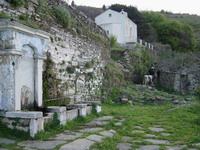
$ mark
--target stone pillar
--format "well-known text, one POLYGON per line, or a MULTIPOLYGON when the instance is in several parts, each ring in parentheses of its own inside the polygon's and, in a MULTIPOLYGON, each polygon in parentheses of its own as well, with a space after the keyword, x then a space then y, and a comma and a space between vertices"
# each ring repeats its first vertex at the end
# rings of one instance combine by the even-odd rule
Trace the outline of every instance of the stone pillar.
POLYGON ((174 90, 180 92, 181 90, 181 88, 180 85, 181 87, 180 82, 180 74, 175 74, 174 83, 174 90))
POLYGON ((148 44, 148 48, 150 49, 151 48, 151 44, 149 42, 148 44))
POLYGON ((35 56, 35 99, 38 106, 42 106, 43 103, 42 98, 43 91, 42 90, 38 90, 38 89, 42 89, 42 80, 43 64, 43 59, 46 57, 42 56, 37 56, 39 55, 35 56))
POLYGON ((152 44, 151 47, 152 51, 154 48, 154 46, 152 44))
POLYGON ((142 39, 140 39, 139 42, 140 45, 144 45, 141 43, 143 43, 142 39))
POLYGON ((188 90, 190 93, 194 93, 194 89, 195 89, 197 85, 196 84, 196 80, 194 74, 188 74, 188 81, 189 83, 188 90))

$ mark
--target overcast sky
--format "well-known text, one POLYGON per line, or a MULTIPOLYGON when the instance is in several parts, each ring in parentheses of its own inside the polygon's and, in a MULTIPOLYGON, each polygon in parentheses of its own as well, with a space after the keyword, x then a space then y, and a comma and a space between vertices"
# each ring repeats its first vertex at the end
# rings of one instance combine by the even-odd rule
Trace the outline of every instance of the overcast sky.
MULTIPOLYGON (((196 14, 200 15, 200 0, 74 0, 75 4, 77 5, 81 5, 97 7, 101 7, 105 4, 107 6, 118 3, 118 4, 122 4, 135 6, 140 10, 148 10, 159 11, 163 9, 163 10, 170 11, 176 13, 185 13, 196 14)), ((71 1, 73 0, 69 0, 70 5, 71 3, 71 1)))

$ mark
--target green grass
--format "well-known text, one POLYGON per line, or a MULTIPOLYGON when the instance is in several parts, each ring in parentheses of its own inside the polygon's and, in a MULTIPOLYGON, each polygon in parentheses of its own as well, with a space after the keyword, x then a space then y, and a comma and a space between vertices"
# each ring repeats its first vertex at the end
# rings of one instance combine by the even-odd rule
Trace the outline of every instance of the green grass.
MULTIPOLYGON (((153 106, 141 106, 119 105, 109 105, 103 104, 103 115, 111 115, 115 117, 122 117, 126 119, 123 123, 123 125, 118 127, 113 125, 114 123, 111 121, 109 125, 104 126, 106 130, 110 129, 114 129, 117 133, 114 138, 108 138, 104 139, 102 143, 99 143, 92 146, 92 148, 108 150, 111 149, 116 149, 117 143, 124 141, 120 138, 123 136, 128 136, 133 137, 134 140, 141 140, 145 138, 143 133, 132 133, 134 126, 141 126, 143 131, 146 133, 158 135, 161 134, 149 130, 149 127, 155 127, 156 125, 160 125, 160 127, 164 128, 166 133, 170 133, 170 136, 160 136, 156 139, 168 140, 174 145, 183 145, 185 144, 192 147, 192 143, 200 143, 200 124, 198 124, 200 113, 200 103, 187 106, 171 111, 167 111, 174 107, 173 105, 153 106)), ((146 145, 151 143, 146 142, 137 143, 133 144, 133 148, 137 148, 141 145, 146 145)), ((129 141, 130 143, 133 141, 129 141)))
MULTIPOLYGON (((92 145, 91 149, 108 150, 115 150, 118 143, 125 142, 121 137, 126 136, 132 137, 132 140, 127 141, 132 144, 133 149, 140 147, 142 145, 152 144, 144 141, 136 143, 135 144, 133 140, 143 140, 146 138, 143 133, 133 133, 132 130, 140 130, 145 131, 145 133, 157 135, 159 136, 154 139, 167 140, 171 143, 171 146, 186 145, 190 148, 195 148, 200 149, 200 147, 195 147, 191 145, 194 143, 200 143, 200 102, 198 98, 194 96, 188 95, 173 95, 166 92, 150 89, 137 85, 127 85, 127 87, 122 89, 127 93, 135 95, 138 100, 148 99, 152 97, 157 96, 161 97, 166 100, 171 98, 171 96, 176 96, 176 98, 180 100, 182 99, 189 98, 193 103, 178 107, 172 103, 163 103, 158 105, 154 103, 150 104, 147 103, 138 105, 136 104, 131 105, 127 104, 122 105, 116 104, 102 104, 102 112, 99 114, 92 114, 85 117, 79 117, 71 121, 68 121, 64 126, 60 126, 55 114, 54 121, 50 124, 46 125, 45 131, 38 133, 35 139, 43 140, 47 140, 53 135, 61 133, 66 130, 77 132, 79 126, 83 126, 97 117, 107 115, 113 116, 115 119, 109 120, 109 124, 102 126, 104 130, 115 130, 116 132, 112 138, 105 138, 102 142, 92 145), (148 127, 154 127, 158 126, 165 129, 164 133, 170 133, 170 136, 162 136, 160 133, 151 131, 148 127), (117 118, 122 118, 126 119, 123 121, 121 126, 116 126, 117 118), (143 128, 137 129, 133 126, 139 126, 143 128)), ((6 128, 4 125, 0 124, 0 137, 5 137, 20 141, 31 139, 26 133, 20 132, 6 128)), ((6 145, 1 143, 0 146, 5 148, 12 149, 16 148, 16 144, 6 145)), ((84 138, 92 134, 100 134, 97 132, 93 133, 85 133, 79 138, 84 138)), ((160 145, 163 150, 165 145, 160 145)), ((54 149, 59 149, 60 145, 59 146, 54 149)))
POLYGON ((8 127, 0 122, 0 137, 8 138, 13 139, 20 141, 30 139, 32 139, 27 132, 25 132, 14 129, 6 128, 8 127))
POLYGON ((64 125, 57 126, 56 128, 52 128, 52 127, 48 125, 44 125, 46 126, 45 130, 40 132, 36 135, 35 139, 43 140, 47 140, 50 137, 56 134, 58 134, 65 130, 67 130, 76 131, 78 126, 84 125, 85 124, 89 122, 96 117, 100 115, 101 114, 93 114, 89 115, 85 117, 78 117, 71 121, 66 121, 68 122, 64 125))
POLYGON ((0 13, 0 18, 12 18, 10 16, 4 13, 0 13))
MULTIPOLYGON (((30 137, 29 133, 21 131, 15 129, 11 129, 9 128, 5 125, 0 122, 0 137, 5 138, 7 138, 12 139, 17 141, 15 142, 20 142, 25 140, 29 140, 34 139, 30 137)), ((16 149, 17 145, 16 143, 12 144, 6 144, 0 143, 0 149, 3 148, 5 148, 15 150, 21 150, 17 148, 16 149)))
POLYGON ((119 47, 115 47, 111 48, 111 51, 124 51, 126 49, 119 47))

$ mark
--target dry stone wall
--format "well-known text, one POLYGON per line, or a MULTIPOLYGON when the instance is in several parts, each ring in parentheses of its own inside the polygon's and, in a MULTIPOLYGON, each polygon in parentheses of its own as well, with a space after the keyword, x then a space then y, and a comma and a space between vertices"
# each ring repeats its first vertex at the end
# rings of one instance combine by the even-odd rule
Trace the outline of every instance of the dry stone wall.
POLYGON ((51 53, 52 59, 55 62, 57 77, 62 80, 59 88, 67 86, 67 90, 64 92, 64 96, 68 96, 71 97, 71 103, 77 102, 85 100, 92 100, 96 96, 100 94, 103 77, 102 71, 107 62, 102 57, 102 52, 104 48, 99 45, 95 45, 92 40, 83 39, 78 37, 73 36, 57 30, 53 28, 51 31, 55 30, 53 35, 52 33, 52 41, 49 45, 49 52, 51 53))
MULTIPOLYGON (((62 6, 67 8, 73 18, 77 21, 79 21, 83 24, 88 26, 88 32, 93 32, 101 34, 101 36, 106 36, 105 32, 94 23, 81 13, 69 6, 64 2, 60 0, 46 0, 48 5, 46 6, 39 4, 37 0, 32 0, 28 2, 28 7, 25 8, 24 6, 18 8, 14 8, 8 3, 4 0, 0 1, 0 13, 4 13, 13 18, 19 18, 20 15, 24 14, 28 14, 37 24, 42 25, 41 29, 46 31, 46 32, 50 33, 50 39, 49 44, 48 51, 51 55, 51 60, 55 63, 53 71, 55 74, 57 79, 59 80, 58 85, 56 90, 61 91, 62 94, 55 97, 51 96, 49 98, 70 97, 70 103, 89 100, 97 100, 97 98, 101 93, 101 89, 103 77, 103 70, 109 59, 110 54, 107 45, 103 43, 85 35, 79 35, 73 32, 75 27, 73 27, 67 31, 60 26, 55 23, 57 22, 52 22, 53 19, 52 16, 46 16, 46 18, 50 18, 52 24, 48 24, 40 15, 37 11, 39 7, 48 7, 48 9, 57 6, 62 6)), ((58 91, 51 91, 56 93, 58 91)))

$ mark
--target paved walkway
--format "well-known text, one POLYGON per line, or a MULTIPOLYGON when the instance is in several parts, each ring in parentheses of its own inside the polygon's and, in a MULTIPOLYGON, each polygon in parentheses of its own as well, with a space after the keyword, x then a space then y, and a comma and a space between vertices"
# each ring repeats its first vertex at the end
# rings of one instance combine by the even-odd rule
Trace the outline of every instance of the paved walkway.
MULTIPOLYGON (((0 147, 2 143, 6 145, 12 144, 16 144, 16 149, 29 150, 48 150, 57 148, 60 150, 88 150, 93 144, 102 142, 103 139, 107 137, 113 138, 116 132, 117 131, 111 130, 105 130, 102 126, 109 124, 109 120, 115 120, 114 126, 120 126, 123 124, 124 118, 115 118, 111 116, 104 116, 95 119, 84 126, 80 126, 78 131, 74 132, 66 130, 59 134, 53 136, 48 139, 50 140, 44 141, 40 140, 40 141, 36 140, 32 141, 25 141, 18 143, 16 141, 4 138, 0 138, 0 147)), ((144 144, 139 144, 140 146, 135 150, 157 150, 161 149, 170 150, 179 150, 183 149, 192 150, 199 150, 192 148, 188 148, 187 145, 177 145, 175 146, 167 140, 161 139, 161 137, 170 136, 172 135, 164 131, 166 130, 157 125, 155 126, 149 127, 151 134, 145 132, 141 126, 134 126, 133 134, 143 134, 145 138, 141 140, 134 140, 134 138, 129 136, 123 136, 122 139, 123 142, 117 144, 117 148, 120 150, 125 150, 134 149, 134 144, 141 143, 146 143, 144 144)), ((194 143, 193 146, 200 146, 200 143, 194 143)), ((7 149, 0 148, 0 150, 5 150, 7 149)))

